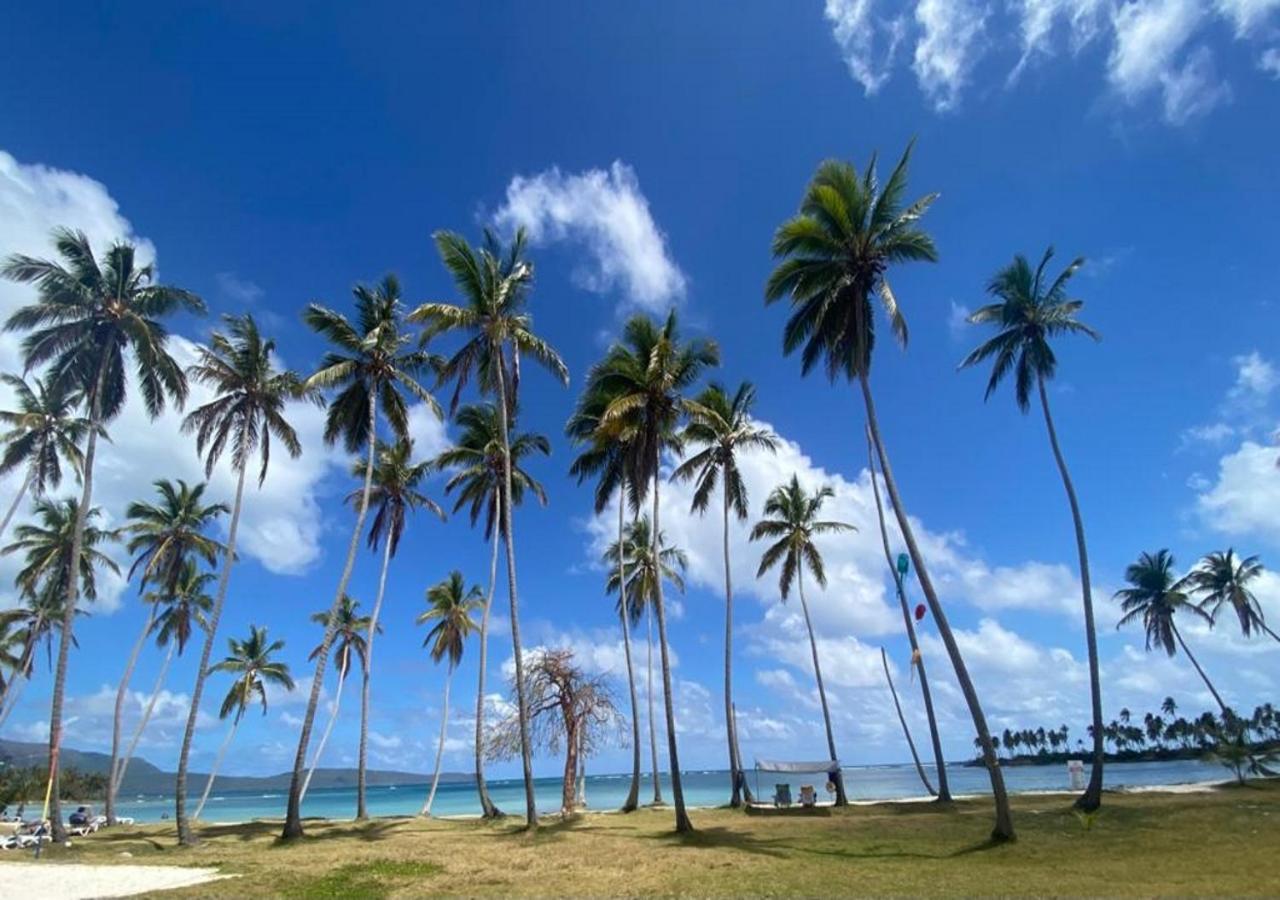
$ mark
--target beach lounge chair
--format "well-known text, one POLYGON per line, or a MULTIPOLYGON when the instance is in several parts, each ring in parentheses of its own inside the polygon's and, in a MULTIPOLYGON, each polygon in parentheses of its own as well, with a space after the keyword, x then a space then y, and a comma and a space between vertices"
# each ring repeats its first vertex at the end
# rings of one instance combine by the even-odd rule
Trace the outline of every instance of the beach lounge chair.
POLYGON ((812 807, 816 805, 817 801, 817 796, 816 791, 813 785, 802 785, 800 788, 800 804, 805 807, 812 807))
POLYGON ((775 793, 773 799, 774 807, 788 807, 792 805, 792 797, 789 783, 775 784, 775 793))

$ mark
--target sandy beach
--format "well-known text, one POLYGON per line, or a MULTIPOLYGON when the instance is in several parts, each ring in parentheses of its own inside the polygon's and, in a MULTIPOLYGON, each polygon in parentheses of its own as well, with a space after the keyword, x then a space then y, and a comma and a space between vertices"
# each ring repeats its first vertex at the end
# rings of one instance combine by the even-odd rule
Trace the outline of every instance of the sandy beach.
POLYGON ((92 898, 125 897, 149 892, 194 886, 229 877, 219 874, 219 869, 147 865, 98 865, 2 861, 0 865, 0 884, 24 896, 38 897, 44 900, 88 900, 92 898))

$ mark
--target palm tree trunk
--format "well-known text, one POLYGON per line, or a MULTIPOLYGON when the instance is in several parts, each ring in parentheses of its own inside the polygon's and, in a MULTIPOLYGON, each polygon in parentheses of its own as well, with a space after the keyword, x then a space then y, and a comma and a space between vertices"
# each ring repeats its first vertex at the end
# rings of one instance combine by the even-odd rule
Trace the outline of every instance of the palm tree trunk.
POLYGON ((0 525, 0 537, 4 534, 27 492, 33 479, 34 470, 29 466, 28 469, 18 493, 0 525))
MULTIPOLYGON (((1276 640, 1280 642, 1280 634, 1278 634, 1263 622, 1259 622, 1259 627, 1276 640)), ((0 719, 0 723, 2 723, 3 719, 0 719)))
POLYGON ((1050 443, 1068 499, 1073 521, 1078 554, 1090 679, 1092 720, 1094 727, 1093 759, 1090 780, 1084 794, 1077 799, 1076 806, 1085 811, 1094 811, 1101 806, 1105 752, 1102 733, 1103 717, 1098 652, 1085 533, 1076 493, 1057 438, 1056 430, 1050 409, 1043 377, 1038 377, 1038 389, 1050 443))
POLYGON ((186 814, 188 765, 203 691, 209 668, 212 649, 228 591, 230 575, 235 559, 239 523, 241 515, 246 472, 242 465, 237 474, 237 486, 229 528, 228 539, 216 597, 208 625, 198 667, 180 753, 176 778, 175 815, 180 846, 192 846, 196 841, 186 814))
POLYGON ((526 798, 527 828, 537 828, 538 820, 534 788, 528 709, 523 673, 524 669, 518 617, 518 598, 512 518, 512 473, 508 418, 509 402, 507 392, 504 354, 499 350, 497 357, 499 423, 503 449, 503 479, 500 503, 501 522, 504 536, 509 590, 510 624, 514 658, 522 765, 526 798))
POLYGON ((196 808, 193 818, 198 821, 209 796, 217 773, 223 761, 224 757, 235 734, 240 720, 238 715, 234 720, 220 749, 208 776, 201 798, 196 808))
POLYGON ((434 772, 429 793, 420 815, 429 817, 438 786, 442 762, 443 751, 446 739, 449 713, 449 695, 454 668, 452 662, 448 670, 444 692, 440 731, 434 768, 434 772))
POLYGON ((79 595, 80 571, 87 514, 92 501, 94 464, 102 414, 102 397, 107 369, 107 356, 99 364, 91 405, 89 429, 84 457, 81 498, 75 516, 58 655, 52 693, 49 740, 50 778, 51 785, 49 809, 53 842, 66 843, 67 835, 61 815, 58 760, 62 734, 62 719, 69 652, 72 641, 75 611, 79 595))
POLYGON ((350 581, 369 504, 376 450, 377 390, 375 385, 369 392, 368 445, 363 487, 357 518, 352 534, 344 567, 330 608, 325 632, 317 654, 317 662, 307 707, 304 716, 292 773, 285 823, 282 834, 282 839, 289 840, 302 837, 304 833, 300 814, 302 775, 311 732, 323 685, 323 678, 336 628, 338 612, 350 581))
POLYGON ((867 377, 864 371, 858 378, 866 409, 867 421, 893 509, 923 592, 953 666, 957 681, 966 700, 982 750, 992 787, 996 818, 991 838, 998 841, 1014 840, 1016 836, 1003 775, 992 742, 986 718, 959 648, 937 596, 900 496, 880 433, 874 402, 867 377))
POLYGON ((869 426, 867 430, 868 463, 886 563, 893 577, 906 632, 912 652, 912 658, 918 670, 922 697, 930 730, 930 734, 938 782, 936 797, 939 802, 951 802, 946 766, 924 661, 920 651, 915 628, 905 595, 903 577, 897 572, 890 548, 873 455, 873 443, 869 426))
POLYGON ((936 797, 937 793, 932 786, 922 765, 899 701, 887 662, 887 655, 883 647, 881 647, 882 664, 897 714, 917 772, 929 794, 936 797))
POLYGON ((731 779, 731 808, 739 808, 742 804, 741 784, 743 780, 738 752, 735 717, 733 713, 732 686, 732 640, 733 606, 730 561, 729 530, 729 479, 722 476, 723 483, 722 513, 723 521, 723 552, 725 587, 725 653, 724 666, 726 731, 731 779))
POLYGON ((654 474, 652 515, 653 521, 652 544, 651 551, 655 565, 659 569, 655 578, 655 608, 657 621, 668 745, 668 755, 677 833, 693 832, 693 827, 685 807, 678 756, 677 736, 675 725, 675 702, 673 694, 666 627, 662 580, 660 568, 659 473, 659 461, 656 446, 651 462, 654 474))
POLYGON ((13 675, 5 685, 3 693, 0 693, 0 726, 1 728, 15 706, 20 695, 22 687, 31 680, 32 668, 32 660, 35 650, 35 640, 28 640, 18 667, 14 671, 13 675), (18 673, 23 674, 20 682, 17 677, 18 673))
POLYGON ((476 713, 475 758, 476 782, 482 810, 482 819, 499 818, 503 814, 490 799, 484 773, 485 687, 487 663, 487 644, 489 617, 496 584, 500 532, 495 526, 492 536, 492 546, 488 588, 483 611, 479 639, 478 681, 476 713))
POLYGON ((311 765, 308 770, 301 790, 300 803, 304 801, 311 782, 322 756, 333 728, 339 716, 340 706, 349 666, 349 661, 350 654, 343 654, 335 697, 334 706, 324 731, 313 755, 311 765))
POLYGON ((105 802, 105 814, 109 825, 116 825, 115 802, 117 775, 120 764, 120 750, 122 717, 129 684, 141 652, 154 625, 156 610, 155 604, 151 604, 142 631, 138 636, 127 659, 125 668, 118 685, 114 708, 111 758, 108 774, 105 802))
POLYGON ((836 748, 824 683, 821 671, 815 637, 803 587, 803 563, 797 567, 797 585, 803 614, 809 639, 816 683, 818 688, 829 752, 829 759, 837 763, 836 767, 830 774, 836 789, 835 806, 847 806, 848 802, 844 787, 842 770, 836 748))
POLYGON ((1180 646, 1204 682, 1224 714, 1228 707, 1190 650, 1175 624, 1171 623, 1172 630, 1180 646))
POLYGON ((659 764, 656 737, 656 722, 654 713, 653 690, 653 619, 652 604, 646 606, 647 638, 647 691, 648 719, 651 755, 651 761, 654 795, 653 804, 658 805, 664 802, 662 797, 659 764))
POLYGON ((627 603, 624 543, 624 518, 626 494, 624 482, 619 488, 618 527, 618 540, 619 556, 618 563, 620 619, 622 625, 632 719, 632 776, 630 789, 621 809, 623 813, 634 812, 638 807, 638 799, 641 763, 639 713, 631 650, 630 629, 630 610, 627 603))
POLYGON ((371 702, 371 677, 374 645, 380 613, 384 598, 392 541, 390 535, 385 535, 378 589, 369 624, 364 661, 362 667, 362 684, 360 732, 359 737, 357 783, 357 803, 356 820, 362 821, 368 818, 367 807, 367 750, 369 713, 371 702))
POLYGON ((165 682, 175 649, 175 642, 171 641, 167 649, 163 663, 157 677, 147 705, 130 741, 129 745, 120 761, 114 778, 115 792, 118 793, 132 758, 158 701, 159 696, 165 682))

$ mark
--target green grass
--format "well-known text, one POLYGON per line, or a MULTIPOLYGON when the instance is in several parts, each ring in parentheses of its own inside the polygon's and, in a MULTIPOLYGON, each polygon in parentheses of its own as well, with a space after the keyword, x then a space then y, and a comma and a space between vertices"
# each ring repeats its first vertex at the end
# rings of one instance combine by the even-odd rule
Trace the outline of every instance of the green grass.
POLYGON ((1015 799, 1016 843, 992 844, 987 840, 992 818, 987 801, 961 801, 946 807, 906 803, 853 807, 823 818, 751 817, 728 810, 693 811, 696 833, 682 837, 672 834, 670 810, 643 810, 626 816, 594 814, 548 823, 532 835, 510 819, 497 823, 404 819, 309 824, 306 839, 281 844, 277 822, 205 828, 198 848, 177 849, 171 825, 105 831, 48 854, 49 861, 217 866, 238 877, 163 896, 401 897, 451 895, 686 895, 709 896, 758 895, 1280 895, 1274 856, 1280 845, 1280 780, 1195 794, 1106 794, 1102 811, 1087 827, 1066 796, 1024 796, 1015 799))

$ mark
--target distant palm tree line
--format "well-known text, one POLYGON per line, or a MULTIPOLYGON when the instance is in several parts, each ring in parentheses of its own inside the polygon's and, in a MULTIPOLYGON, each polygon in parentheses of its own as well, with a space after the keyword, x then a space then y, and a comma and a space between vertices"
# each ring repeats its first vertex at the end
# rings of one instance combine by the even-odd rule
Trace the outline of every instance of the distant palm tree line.
MULTIPOLYGON (((95 568, 115 568, 102 546, 125 537, 148 614, 118 687, 122 699, 147 637, 179 654, 196 629, 204 635, 176 776, 176 819, 181 843, 197 840, 186 813, 188 764, 206 676, 223 670, 239 676, 222 709, 235 725, 266 683, 293 684, 287 667, 271 658, 283 647, 255 626, 216 666, 210 660, 228 592, 249 469, 266 480, 273 442, 295 458, 303 451, 288 415, 295 402, 325 405, 324 439, 355 456, 352 531, 332 602, 313 617, 323 630, 299 736, 283 837, 300 838, 312 731, 330 659, 338 670, 339 691, 357 661, 363 669, 357 815, 363 817, 372 660, 390 564, 415 509, 444 513, 421 489, 430 472, 449 472, 445 490, 491 546, 490 576, 482 588, 455 571, 428 591, 431 656, 447 661, 440 747, 447 727, 447 686, 473 630, 480 632, 475 747, 476 784, 485 817, 501 815, 487 794, 483 763, 488 625, 503 556, 514 667, 515 741, 524 774, 527 827, 538 825, 515 550, 515 511, 528 493, 545 505, 546 493, 523 465, 551 448, 545 437, 517 430, 520 394, 528 359, 566 386, 569 373, 557 350, 537 334, 529 308, 535 276, 523 230, 506 243, 487 230, 478 246, 450 231, 433 238, 460 300, 406 307, 396 277, 353 288, 353 316, 316 302, 302 319, 329 347, 307 378, 284 370, 252 316, 228 316, 185 371, 169 352, 165 320, 180 312, 203 313, 198 295, 158 281, 128 243, 113 244, 99 260, 83 233, 60 229, 52 233, 57 260, 10 256, 0 275, 36 287, 36 300, 9 316, 4 328, 22 334, 25 377, 4 376, 17 401, 0 419, 7 426, 0 472, 23 470, 23 484, 0 525, 2 531, 27 497, 34 498, 34 517, 18 525, 9 552, 26 554, 18 585, 25 606, 0 616, 0 722, 33 669, 35 648, 59 638, 50 712, 50 757, 60 748, 68 655, 80 598, 95 598, 95 568), (97 445, 134 391, 151 417, 187 401, 191 379, 214 396, 183 422, 209 477, 226 458, 237 482, 232 504, 203 502, 205 486, 158 480, 160 502, 131 504, 121 533, 98 528, 92 488, 97 445), (434 392, 448 388, 458 443, 432 460, 417 459, 408 432, 411 403, 444 418, 434 392), (381 557, 377 594, 367 617, 347 593, 362 537, 381 557), (80 500, 48 500, 65 463, 81 484, 80 500), (461 342, 450 356, 429 352, 429 342, 453 336, 461 342), (226 542, 207 534, 226 515, 226 542), (467 385, 475 385, 478 402, 460 405, 467 385)), ((623 811, 636 808, 641 762, 640 716, 631 628, 647 622, 649 723, 656 800, 660 800, 653 684, 654 626, 676 830, 693 829, 683 795, 664 583, 682 589, 683 551, 664 542, 660 497, 665 480, 693 482, 692 516, 716 508, 722 516, 725 605, 724 709, 731 803, 747 798, 733 696, 730 519, 748 520, 751 506, 739 466, 742 453, 774 451, 779 439, 752 419, 756 388, 701 383, 721 357, 714 340, 682 337, 674 311, 661 320, 634 315, 586 377, 566 433, 580 452, 569 470, 580 482, 593 481, 596 513, 616 507, 618 534, 604 559, 626 650, 633 751, 632 786, 623 811)), ((764 302, 789 304, 782 351, 835 382, 854 384, 862 403, 882 539, 921 679, 944 802, 948 797, 938 727, 905 597, 905 578, 913 571, 968 709, 992 787, 997 841, 1016 835, 993 734, 914 530, 879 421, 870 380, 879 306, 898 345, 909 342, 905 312, 888 277, 906 262, 936 262, 937 250, 920 223, 938 194, 906 199, 910 145, 881 184, 874 157, 861 174, 848 162, 824 161, 803 194, 799 210, 775 231, 764 302), (881 483, 907 552, 895 564, 879 492, 881 483)), ((1034 267, 1020 254, 987 285, 994 300, 969 318, 996 331, 960 364, 991 363, 987 397, 1011 376, 1019 409, 1038 399, 1074 524, 1090 680, 1094 774, 1078 805, 1095 810, 1101 801, 1104 746, 1132 743, 1132 733, 1104 725, 1092 593, 1082 513, 1052 417, 1046 385, 1057 372, 1052 340, 1069 335, 1099 336, 1078 318, 1083 303, 1067 293, 1082 259, 1050 277, 1051 248, 1034 267)), ((1276 637, 1250 588, 1262 566, 1229 550, 1207 556, 1188 576, 1176 576, 1168 551, 1144 555, 1126 571, 1122 624, 1142 620, 1149 646, 1186 654, 1227 717, 1229 710, 1188 646, 1174 617, 1213 622, 1233 612, 1244 634, 1276 637)), ((831 761, 839 758, 804 582, 827 584, 820 547, 852 526, 819 515, 832 490, 791 476, 770 493, 750 536, 765 543, 757 578, 777 570, 780 601, 799 596, 831 761)), ((107 814, 136 741, 121 753, 121 700, 117 705, 107 814)), ((1053 747, 1067 742, 1066 728, 1006 734, 1003 746, 1053 747)), ((331 718, 310 761, 314 770, 332 727, 331 718)), ((841 772, 832 770, 837 802, 846 802, 841 772)), ((63 832, 55 791, 52 815, 58 838, 63 832)))

